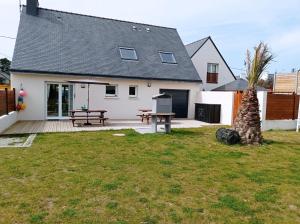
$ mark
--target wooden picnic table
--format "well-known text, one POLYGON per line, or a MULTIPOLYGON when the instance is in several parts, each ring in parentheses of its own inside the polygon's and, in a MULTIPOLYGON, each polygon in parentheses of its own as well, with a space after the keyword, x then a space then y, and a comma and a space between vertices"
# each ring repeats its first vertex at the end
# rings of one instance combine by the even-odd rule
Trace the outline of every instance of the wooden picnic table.
POLYGON ((71 116, 70 120, 72 121, 74 127, 74 125, 76 120, 86 120, 86 124, 85 122, 84 125, 91 125, 90 120, 99 120, 104 126, 104 121, 108 119, 104 117, 104 113, 108 112, 105 110, 73 110, 71 111, 70 112, 71 116))
POLYGON ((149 122, 150 116, 146 113, 153 111, 150 109, 140 109, 138 110, 142 113, 137 115, 137 116, 141 117, 141 122, 145 122, 144 121, 145 118, 147 120, 147 124, 149 124, 149 122))
POLYGON ((153 110, 151 109, 140 109, 138 110, 144 113, 147 112, 151 112, 153 110))
MULTIPOLYGON (((139 109, 140 113, 141 112, 143 113, 136 115, 140 117, 141 117, 141 122, 144 122, 144 118, 145 119, 147 120, 147 124, 151 123, 149 122, 151 117, 152 109, 139 109)), ((162 115, 157 115, 157 118, 158 116, 160 122, 162 122, 162 120, 166 117, 162 115)), ((171 117, 171 118, 175 116, 175 115, 174 113, 171 117)))

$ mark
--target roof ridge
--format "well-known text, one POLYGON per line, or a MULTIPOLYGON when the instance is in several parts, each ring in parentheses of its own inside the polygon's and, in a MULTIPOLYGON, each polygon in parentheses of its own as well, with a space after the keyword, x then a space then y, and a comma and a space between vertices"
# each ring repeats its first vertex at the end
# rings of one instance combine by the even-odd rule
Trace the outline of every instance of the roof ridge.
MULTIPOLYGON (((177 30, 176 28, 163 26, 156 25, 144 23, 129 21, 117 19, 103 17, 97 16, 89 15, 78 13, 70 12, 59 10, 51 9, 47 8, 39 7, 39 9, 50 11, 63 13, 75 15, 80 16, 90 17, 93 18, 109 20, 120 22, 129 23, 138 24, 142 25, 155 27, 162 28, 177 30)), ((26 5, 23 5, 23 7, 26 7, 26 5)))
POLYGON ((212 38, 210 36, 197 40, 185 45, 186 46, 193 44, 197 42, 199 42, 206 39, 206 40, 212 38))

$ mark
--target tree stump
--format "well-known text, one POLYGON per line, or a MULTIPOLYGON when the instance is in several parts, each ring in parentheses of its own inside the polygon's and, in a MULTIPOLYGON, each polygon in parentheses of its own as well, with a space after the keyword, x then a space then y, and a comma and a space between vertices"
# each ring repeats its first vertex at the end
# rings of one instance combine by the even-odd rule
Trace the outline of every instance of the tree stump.
POLYGON ((240 142, 240 137, 237 131, 231 129, 221 128, 219 129, 218 129, 216 133, 216 137, 218 141, 225 144, 230 145, 236 144, 240 142))

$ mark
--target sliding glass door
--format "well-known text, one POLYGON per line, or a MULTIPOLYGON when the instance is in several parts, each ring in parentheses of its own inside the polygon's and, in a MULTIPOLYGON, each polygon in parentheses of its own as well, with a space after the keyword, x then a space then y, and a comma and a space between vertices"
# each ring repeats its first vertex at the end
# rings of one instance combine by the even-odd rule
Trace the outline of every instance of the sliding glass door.
POLYGON ((59 117, 59 84, 47 84, 47 117, 50 118, 55 118, 59 117))
POLYGON ((65 117, 69 116, 69 111, 73 109, 73 85, 66 84, 62 84, 61 87, 61 101, 62 117, 65 117))
POLYGON ((54 83, 47 83, 47 103, 46 107, 47 113, 47 119, 61 119, 65 118, 69 116, 69 111, 73 109, 73 85, 68 84, 54 83))

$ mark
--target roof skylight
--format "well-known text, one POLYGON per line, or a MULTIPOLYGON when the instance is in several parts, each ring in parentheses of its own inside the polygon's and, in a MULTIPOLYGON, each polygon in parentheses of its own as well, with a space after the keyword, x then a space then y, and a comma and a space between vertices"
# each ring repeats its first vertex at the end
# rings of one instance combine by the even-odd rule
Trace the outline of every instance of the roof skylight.
POLYGON ((119 49, 121 58, 127 60, 138 60, 138 59, 135 49, 133 48, 120 47, 119 49))
POLYGON ((173 53, 171 52, 159 52, 159 53, 162 63, 175 64, 177 63, 173 53))

